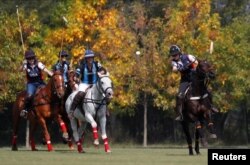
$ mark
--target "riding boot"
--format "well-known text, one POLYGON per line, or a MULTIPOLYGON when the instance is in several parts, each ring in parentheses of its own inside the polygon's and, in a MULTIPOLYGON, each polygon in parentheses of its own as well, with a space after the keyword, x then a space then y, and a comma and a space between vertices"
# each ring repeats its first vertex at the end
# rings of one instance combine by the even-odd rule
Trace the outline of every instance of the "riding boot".
POLYGON ((209 92, 208 91, 208 96, 210 103, 210 108, 213 113, 218 113, 219 111, 213 104, 212 98, 212 94, 209 92))
POLYGON ((31 111, 32 99, 32 97, 26 97, 24 105, 24 109, 21 111, 20 116, 26 118, 27 118, 28 113, 31 111))
POLYGON ((79 91, 75 96, 71 105, 70 110, 71 112, 75 112, 74 111, 78 105, 82 103, 83 100, 86 93, 82 91, 79 91))
POLYGON ((178 97, 176 99, 176 112, 178 116, 174 119, 177 121, 182 121, 183 119, 182 109, 183 107, 183 100, 185 99, 178 97))

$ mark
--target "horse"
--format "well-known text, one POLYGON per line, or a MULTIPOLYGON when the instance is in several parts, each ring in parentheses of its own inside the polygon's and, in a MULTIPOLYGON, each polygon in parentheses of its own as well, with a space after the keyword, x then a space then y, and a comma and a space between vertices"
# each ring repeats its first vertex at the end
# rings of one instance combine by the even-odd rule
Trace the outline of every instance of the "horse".
POLYGON ((65 104, 66 100, 68 97, 72 92, 77 90, 78 86, 78 82, 76 80, 76 75, 74 70, 69 70, 68 73, 68 82, 65 87, 65 94, 63 98, 62 105, 62 109, 63 109, 61 113, 62 118, 65 123, 66 126, 68 131, 68 137, 67 139, 63 138, 63 142, 68 144, 71 149, 74 149, 72 141, 73 135, 72 130, 71 132, 70 121, 68 115, 65 108, 65 104))
MULTIPOLYGON (((71 125, 73 132, 74 139, 77 144, 77 148, 79 153, 83 153, 86 151, 83 151, 82 146, 82 137, 87 123, 91 124, 94 141, 94 145, 98 146, 99 144, 97 125, 97 123, 95 119, 96 115, 99 120, 101 131, 102 140, 104 141, 104 148, 106 153, 110 153, 111 151, 108 141, 108 138, 106 132, 106 120, 107 104, 109 103, 113 96, 113 85, 108 73, 104 73, 106 74, 98 74, 98 78, 97 83, 92 86, 91 88, 87 89, 85 97, 82 101, 81 105, 77 107, 73 114, 73 117, 70 118, 71 125)), ((70 114, 70 107, 75 96, 77 92, 78 91, 75 91, 67 98, 65 107, 68 114, 70 114)))
POLYGON ((198 65, 195 72, 193 72, 192 77, 192 81, 189 87, 186 92, 183 109, 183 120, 181 123, 188 145, 189 151, 189 155, 193 155, 192 138, 190 134, 189 123, 195 123, 195 148, 196 154, 200 154, 199 147, 199 139, 201 138, 202 143, 206 148, 207 144, 204 134, 204 124, 207 123, 208 125, 208 130, 211 134, 211 138, 216 138, 215 130, 213 125, 214 125, 211 117, 212 113, 211 106, 211 96, 207 88, 209 82, 215 78, 215 71, 211 63, 206 60, 198 60, 198 65))
MULTIPOLYGON (((68 134, 67 129, 63 120, 62 119, 60 114, 62 110, 60 101, 61 102, 63 97, 65 93, 64 83, 62 75, 59 71, 55 71, 53 75, 45 86, 38 88, 33 98, 32 106, 32 110, 28 114, 28 118, 26 118, 30 121, 29 130, 30 128, 29 135, 29 142, 31 146, 31 151, 37 151, 34 139, 34 133, 38 124, 41 126, 45 141, 47 145, 48 151, 52 151, 53 149, 50 139, 50 136, 47 127, 46 123, 46 119, 54 119, 59 124, 64 138, 68 138, 68 134)), ((18 126, 21 118, 19 113, 23 110, 25 98, 27 94, 26 91, 22 91, 22 92, 18 94, 15 102, 13 105, 13 112, 12 116, 13 120, 13 124, 12 147, 12 151, 18 151, 17 142, 18 126)))

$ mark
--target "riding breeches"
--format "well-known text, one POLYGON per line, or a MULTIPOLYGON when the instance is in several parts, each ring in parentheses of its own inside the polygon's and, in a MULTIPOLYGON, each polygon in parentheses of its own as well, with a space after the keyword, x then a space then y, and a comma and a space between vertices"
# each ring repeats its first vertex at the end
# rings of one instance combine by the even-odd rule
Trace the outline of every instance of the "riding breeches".
POLYGON ((86 92, 86 89, 92 84, 80 83, 78 89, 78 91, 81 91, 86 92))

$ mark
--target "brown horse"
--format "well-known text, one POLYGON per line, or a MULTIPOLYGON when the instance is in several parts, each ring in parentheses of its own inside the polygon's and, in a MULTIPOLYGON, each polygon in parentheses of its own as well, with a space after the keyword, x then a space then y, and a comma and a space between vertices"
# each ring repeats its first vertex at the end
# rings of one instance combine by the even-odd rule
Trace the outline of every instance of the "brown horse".
MULTIPOLYGON (((65 91, 63 78, 61 73, 57 71, 53 75, 48 82, 47 85, 42 87, 37 90, 35 96, 34 94, 32 109, 28 115, 28 119, 30 123, 29 142, 31 146, 32 151, 37 150, 35 144, 34 137, 34 133, 38 124, 41 126, 47 145, 48 151, 52 151, 53 149, 51 142, 49 133, 46 124, 46 119, 53 119, 59 124, 64 138, 68 138, 67 129, 64 122, 61 117, 62 109, 61 104, 65 91)), ((26 95, 25 90, 17 95, 17 99, 13 106, 13 129, 12 146, 12 150, 18 150, 17 145, 17 141, 18 127, 20 120, 20 113, 24 107, 24 103, 26 95)))
POLYGON ((206 147, 207 143, 204 136, 204 124, 208 123, 208 129, 211 134, 211 138, 216 138, 215 130, 213 126, 213 122, 211 118, 211 96, 207 89, 207 87, 210 81, 211 80, 215 78, 215 74, 214 69, 210 63, 208 61, 204 60, 199 60, 199 63, 196 70, 192 75, 192 82, 186 94, 184 103, 183 116, 183 121, 181 122, 183 130, 185 134, 187 143, 188 143, 189 153, 191 155, 193 155, 192 140, 192 136, 191 138, 189 127, 189 123, 195 123, 195 150, 197 154, 200 154, 199 147, 199 140, 201 137, 201 142, 206 147))

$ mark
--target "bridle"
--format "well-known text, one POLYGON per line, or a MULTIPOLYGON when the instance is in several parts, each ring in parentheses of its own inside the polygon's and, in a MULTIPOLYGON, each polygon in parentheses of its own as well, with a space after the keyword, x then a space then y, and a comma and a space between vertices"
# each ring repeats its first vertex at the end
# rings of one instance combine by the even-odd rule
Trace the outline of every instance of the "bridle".
MULTIPOLYGON (((198 65, 197 69, 196 70, 197 73, 199 78, 201 78, 197 80, 199 81, 203 81, 204 82, 204 86, 207 87, 210 82, 212 78, 210 77, 214 77, 214 73, 212 72, 210 71, 212 71, 211 66, 206 71, 203 69, 198 65)), ((207 63, 206 60, 205 63, 207 63)))
POLYGON ((101 79, 105 77, 110 77, 108 76, 101 76, 103 77, 99 77, 99 79, 98 79, 96 84, 96 88, 99 94, 100 94, 104 97, 103 98, 99 100, 95 99, 93 99, 93 94, 91 90, 91 96, 90 98, 86 98, 84 99, 84 103, 90 103, 95 104, 98 106, 96 107, 95 105, 96 112, 102 105, 106 105, 107 103, 106 101, 108 98, 106 94, 109 89, 113 89, 113 85, 111 83, 111 86, 104 89, 101 84, 101 79))
POLYGON ((97 90, 100 92, 98 93, 104 94, 104 98, 108 97, 106 95, 107 90, 109 89, 113 89, 113 85, 111 83, 111 86, 106 88, 106 89, 103 88, 101 84, 101 79, 105 77, 110 77, 108 76, 102 76, 101 78, 100 76, 97 82, 97 86, 96 84, 97 90))
MULTIPOLYGON (((203 67, 199 66, 201 64, 199 64, 196 69, 197 80, 195 81, 198 81, 202 83, 203 81, 203 86, 204 84, 203 88, 207 89, 207 87, 209 84, 212 78, 210 77, 212 77, 214 73, 211 72, 212 70, 210 66, 209 65, 208 70, 205 70, 201 68, 203 67)), ((188 99, 192 100, 196 100, 205 99, 207 96, 208 98, 208 93, 206 91, 206 93, 200 96, 193 96, 188 99)), ((206 64, 206 61, 205 62, 206 64)))
POLYGON ((61 87, 64 91, 64 86, 63 79, 62 75, 59 73, 54 73, 52 77, 52 87, 53 93, 57 95, 59 98, 59 90, 61 87), (62 82, 60 83, 58 83, 58 79, 62 79, 62 82), (58 78, 57 80, 56 76, 60 76, 62 78, 58 78))

